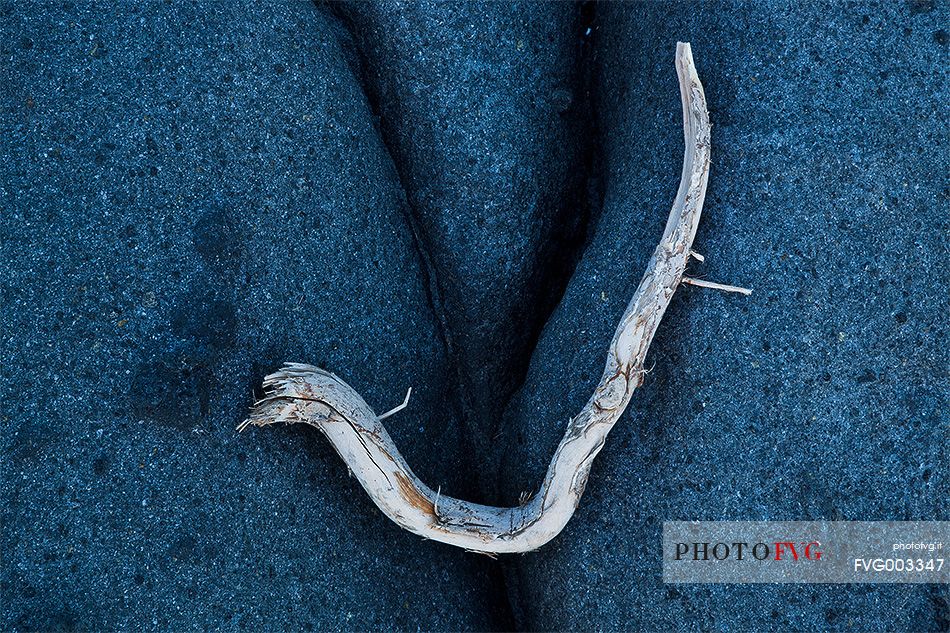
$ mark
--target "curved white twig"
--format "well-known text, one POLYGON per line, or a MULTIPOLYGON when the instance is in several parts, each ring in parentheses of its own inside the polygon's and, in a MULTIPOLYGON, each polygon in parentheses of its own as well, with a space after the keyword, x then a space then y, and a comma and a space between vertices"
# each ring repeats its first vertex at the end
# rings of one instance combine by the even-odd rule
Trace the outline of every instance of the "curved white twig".
POLYGON ((570 423, 554 455, 538 493, 513 508, 492 507, 443 496, 420 481, 405 462, 378 417, 357 393, 333 374, 309 365, 290 364, 265 379, 266 397, 255 404, 249 419, 238 428, 284 423, 307 423, 323 432, 378 507, 400 526, 424 537, 479 552, 492 553, 524 552, 536 549, 557 535, 571 518, 585 488, 591 464, 643 378, 645 357, 654 335, 687 264, 705 196, 710 163, 710 127, 703 88, 696 73, 689 44, 678 43, 676 57, 684 119, 685 153, 679 189, 661 240, 649 262, 643 278, 627 308, 610 343, 605 370, 590 400, 570 423))

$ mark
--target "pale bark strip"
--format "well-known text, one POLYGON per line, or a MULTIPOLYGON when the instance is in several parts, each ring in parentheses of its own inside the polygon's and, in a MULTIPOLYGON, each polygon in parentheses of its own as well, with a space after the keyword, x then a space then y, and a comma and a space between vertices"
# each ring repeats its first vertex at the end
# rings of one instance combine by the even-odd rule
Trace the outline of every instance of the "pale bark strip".
POLYGON ((747 288, 707 281, 700 279, 683 276, 681 279, 681 283, 707 288, 719 290, 725 292, 729 292, 741 294, 748 296, 752 294, 752 290, 747 288))
POLYGON ((597 388, 583 409, 570 422, 537 493, 514 508, 490 507, 440 495, 420 481, 405 462, 378 417, 357 393, 333 374, 309 365, 290 364, 265 379, 266 397, 255 404, 249 419, 238 428, 284 423, 307 423, 322 430, 376 505, 401 527, 427 538, 483 553, 510 553, 534 550, 556 536, 571 518, 584 490, 592 463, 643 378, 646 353, 675 289, 681 283, 702 209, 710 166, 710 127, 703 88, 696 73, 689 44, 678 43, 676 57, 684 119, 685 153, 679 189, 661 241, 649 261, 643 278, 619 324, 609 347, 606 367, 597 388))

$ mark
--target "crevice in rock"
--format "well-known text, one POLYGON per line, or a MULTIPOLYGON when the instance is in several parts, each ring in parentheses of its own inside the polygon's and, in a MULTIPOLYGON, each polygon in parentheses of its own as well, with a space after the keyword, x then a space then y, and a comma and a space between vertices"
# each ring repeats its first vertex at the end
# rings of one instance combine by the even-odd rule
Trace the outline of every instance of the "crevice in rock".
MULTIPOLYGON (((454 395, 451 405, 459 422, 459 434, 463 444, 470 447, 478 446, 478 440, 472 434, 472 426, 469 422, 474 410, 469 390, 465 389, 466 379, 464 368, 448 317, 445 299, 445 290, 441 282, 442 277, 432 254, 432 248, 427 239, 418 210, 414 208, 404 172, 400 167, 393 141, 386 132, 381 97, 374 83, 368 76, 369 62, 360 43, 359 26, 348 12, 344 2, 333 2, 326 5, 329 11, 347 33, 354 56, 353 70, 374 117, 373 122, 380 141, 386 152, 398 180, 403 199, 401 210, 413 236, 414 248, 422 264, 427 296, 431 310, 436 319, 439 331, 454 380, 451 386, 454 395)), ((475 458, 475 450, 457 457, 464 462, 460 467, 469 472, 479 472, 475 458)), ((478 482, 474 482, 472 489, 464 491, 468 494, 477 494, 478 482)), ((319 5, 324 4, 319 0, 314 0, 319 5)))
MULTIPOLYGON (((592 0, 578 2, 576 69, 574 92, 578 97, 579 119, 584 122, 580 132, 583 136, 576 170, 580 173, 579 184, 564 203, 560 214, 553 218, 556 228, 538 254, 531 285, 539 289, 537 293, 538 304, 532 314, 533 318, 528 330, 528 344, 521 358, 511 359, 517 382, 500 402, 499 412, 504 412, 522 387, 545 326, 562 299, 588 241, 603 199, 599 120, 596 115, 594 45, 596 26, 596 3, 592 0)), ((500 503, 500 460, 509 438, 497 424, 493 431, 493 440, 499 439, 503 441, 492 443, 492 470, 496 474, 490 503, 500 503)))
MULTIPOLYGON (((501 433, 502 414, 525 380, 531 360, 546 323, 560 302, 588 241, 592 219, 598 215, 603 197, 599 123, 595 113, 596 69, 594 43, 596 36, 596 5, 590 0, 576 3, 574 67, 568 87, 574 98, 566 115, 574 118, 577 161, 570 187, 563 187, 563 181, 549 182, 541 195, 547 221, 551 222, 547 236, 536 253, 529 283, 533 297, 530 305, 526 303, 518 316, 524 319, 519 329, 526 345, 506 360, 507 379, 503 393, 494 394, 498 415, 483 428, 489 437, 477 438, 472 436, 478 426, 464 422, 476 411, 466 386, 466 367, 455 343, 444 301, 445 290, 418 212, 413 206, 405 174, 381 115, 385 110, 378 87, 368 76, 369 62, 362 47, 359 26, 341 3, 326 4, 315 2, 329 11, 345 31, 353 70, 375 118, 374 122, 381 142, 390 159, 404 198, 403 212, 413 237, 414 247, 423 265, 430 308, 435 316, 455 381, 456 398, 452 405, 460 415, 462 442, 473 449, 469 454, 457 456, 460 468, 472 472, 487 472, 484 481, 476 482, 473 497, 492 504, 499 491, 500 458, 510 436, 501 433)), ((508 623, 506 628, 527 626, 527 619, 518 604, 516 565, 490 564, 491 582, 504 597, 498 605, 508 623)))
MULTIPOLYGON (((527 291, 520 302, 509 306, 511 323, 508 334, 516 344, 506 349, 506 358, 491 368, 481 368, 478 354, 472 355, 473 336, 458 340, 453 328, 478 326, 454 315, 460 303, 466 301, 457 288, 442 285, 451 271, 441 270, 437 257, 439 246, 428 243, 427 228, 421 210, 415 208, 406 164, 401 164, 392 120, 386 121, 400 104, 383 102, 386 82, 372 76, 371 54, 365 50, 366 26, 348 5, 336 2, 329 7, 354 43, 355 55, 354 69, 375 116, 381 140, 390 154, 405 195, 407 218, 429 278, 429 291, 456 381, 457 406, 462 413, 462 440, 473 449, 466 459, 476 467, 471 472, 485 473, 476 484, 481 495, 494 496, 500 452, 505 448, 500 427, 505 407, 525 380, 532 355, 548 319, 560 301, 577 264, 588 234, 588 221, 600 203, 596 118, 593 114, 592 68, 595 9, 592 1, 574 5, 570 24, 573 49, 562 53, 572 57, 563 88, 568 104, 563 112, 565 131, 573 141, 568 149, 571 165, 567 172, 559 171, 540 181, 541 189, 536 193, 543 237, 532 254, 527 276, 517 283, 527 291), (495 371, 493 394, 484 394, 485 382, 476 378, 479 371, 495 371)), ((485 343, 498 347, 502 341, 494 340, 485 343)))
MULTIPOLYGON (((445 405, 455 409, 455 419, 460 420, 459 433, 464 444, 472 446, 472 439, 467 435, 468 428, 462 421, 464 417, 463 393, 457 388, 461 383, 461 370, 442 297, 443 293, 439 280, 439 275, 421 228, 417 212, 413 209, 405 182, 394 155, 392 146, 379 124, 379 97, 366 76, 366 60, 360 48, 353 23, 337 4, 325 4, 319 0, 313 0, 319 8, 326 8, 345 33, 346 42, 341 42, 350 55, 349 63, 374 117, 374 127, 398 181, 402 198, 400 208, 413 239, 413 247, 421 264, 425 291, 430 310, 435 318, 439 334, 449 363, 456 379, 450 386, 455 396, 445 405)), ((462 468, 469 469, 474 467, 470 455, 458 456, 467 461, 462 468)), ((475 491, 465 490, 470 494, 475 491)))
MULTIPOLYGON (((500 409, 503 413, 522 387, 545 326, 562 300, 599 217, 604 199, 602 141, 596 94, 598 64, 596 58, 597 7, 595 0, 583 0, 577 3, 578 19, 577 85, 575 94, 582 95, 580 106, 583 110, 584 136, 578 168, 582 173, 582 188, 574 192, 573 201, 577 214, 573 222, 556 231, 539 257, 539 264, 536 268, 537 283, 545 289, 539 294, 542 304, 535 313, 536 321, 532 324, 530 343, 518 368, 518 384, 507 395, 500 409)), ((533 592, 523 590, 522 566, 517 560, 507 559, 499 562, 498 571, 503 580, 510 615, 517 631, 532 630, 533 606, 525 601, 533 592)), ((494 486, 488 503, 505 503, 501 466, 507 443, 517 437, 517 433, 507 433, 499 426, 495 432, 491 454, 494 486)))

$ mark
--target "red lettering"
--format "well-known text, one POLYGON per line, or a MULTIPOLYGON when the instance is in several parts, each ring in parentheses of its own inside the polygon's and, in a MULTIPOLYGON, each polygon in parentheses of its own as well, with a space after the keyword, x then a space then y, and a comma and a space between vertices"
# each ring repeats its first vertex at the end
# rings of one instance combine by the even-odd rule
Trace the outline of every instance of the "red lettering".
POLYGON ((794 543, 790 542, 775 542, 775 560, 778 561, 782 560, 783 548, 788 548, 791 552, 794 561, 798 561, 798 555, 794 543))

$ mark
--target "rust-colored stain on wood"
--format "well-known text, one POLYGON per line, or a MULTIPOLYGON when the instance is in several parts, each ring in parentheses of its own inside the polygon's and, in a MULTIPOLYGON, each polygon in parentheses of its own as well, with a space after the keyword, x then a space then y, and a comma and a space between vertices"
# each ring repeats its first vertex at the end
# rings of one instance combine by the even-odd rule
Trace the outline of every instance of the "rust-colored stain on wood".
POLYGON ((402 495, 410 505, 430 515, 434 515, 434 507, 432 503, 414 487, 406 476, 399 472, 395 472, 394 475, 396 479, 402 495))

